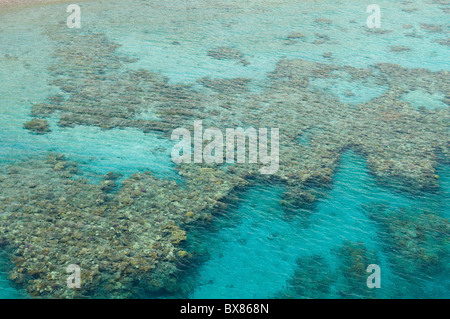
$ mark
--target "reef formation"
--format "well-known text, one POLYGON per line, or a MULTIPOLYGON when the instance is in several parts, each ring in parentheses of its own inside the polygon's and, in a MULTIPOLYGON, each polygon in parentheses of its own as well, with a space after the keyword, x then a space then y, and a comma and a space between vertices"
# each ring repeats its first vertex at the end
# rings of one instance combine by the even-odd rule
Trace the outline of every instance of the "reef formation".
POLYGON ((89 296, 104 297, 134 297, 157 291, 175 291, 177 273, 190 254, 183 249, 183 243, 186 239, 185 227, 192 223, 200 224, 211 222, 211 212, 224 208, 226 204, 221 201, 230 189, 230 185, 245 184, 245 181, 216 170, 194 167, 189 171, 179 171, 185 176, 202 176, 191 180, 182 188, 174 182, 155 178, 149 173, 137 173, 124 180, 119 190, 111 192, 116 187, 114 174, 107 174, 102 182, 96 185, 90 184, 78 174, 77 165, 60 154, 52 154, 44 161, 37 159, 9 167, 1 174, 0 181, 2 192, 0 199, 0 246, 5 248, 14 265, 9 278, 24 286, 31 296, 66 298, 80 298, 89 296), (66 266, 77 263, 81 268, 82 290, 71 289, 66 286, 67 273, 66 266))
MULTIPOLYGON (((450 114, 448 109, 417 108, 401 99, 406 93, 418 90, 450 96, 449 75, 447 71, 432 72, 426 69, 409 69, 393 64, 381 63, 367 69, 312 62, 300 59, 281 59, 269 74, 262 92, 254 93, 248 90, 250 79, 199 79, 205 90, 195 89, 193 85, 170 84, 167 77, 145 70, 131 70, 126 66, 135 61, 119 54, 116 45, 103 34, 86 31, 76 35, 64 28, 49 28, 47 35, 58 45, 54 55, 54 65, 50 67, 51 84, 59 87, 62 93, 32 106, 31 116, 36 119, 23 124, 25 128, 38 133, 47 132, 45 118, 57 116, 59 126, 69 128, 78 125, 96 126, 105 129, 133 127, 145 132, 156 131, 169 138, 172 130, 178 127, 190 127, 194 120, 203 120, 206 126, 222 129, 240 127, 274 127, 280 130, 280 168, 275 175, 260 177, 287 185, 282 204, 291 211, 313 204, 332 180, 342 152, 350 147, 366 157, 372 174, 382 183, 411 192, 437 189, 439 176, 435 173, 438 160, 449 162, 448 126, 450 114), (314 80, 329 80, 340 77, 344 72, 351 83, 366 84, 370 82, 389 87, 382 95, 357 105, 342 102, 339 97, 322 91, 313 85, 314 80), (144 119, 142 114, 153 114, 153 120, 144 119)), ((62 155, 52 154, 45 159, 37 158, 9 166, 0 176, 2 192, 0 199, 0 243, 6 250, 15 266, 9 278, 24 287, 31 295, 44 297, 137 296, 151 291, 176 289, 177 275, 191 255, 182 248, 189 225, 210 223, 215 213, 226 208, 226 201, 237 188, 253 183, 258 176, 258 164, 220 165, 181 164, 176 169, 184 180, 182 184, 156 178, 149 173, 138 173, 127 178, 119 187, 111 173, 98 185, 92 185, 77 174, 77 166, 62 155), (82 269, 82 290, 72 290, 65 286, 65 266, 77 263, 82 269)), ((218 47, 205 53, 212 58, 247 64, 244 53, 229 47, 218 47)), ((366 249, 355 244, 347 244, 342 251, 345 267, 361 269, 362 261, 354 256, 365 256, 366 249)), ((325 35, 316 34, 316 41, 322 43, 329 40, 325 35)), ((320 289, 326 292, 327 279, 322 277, 320 289)), ((289 34, 288 40, 302 39, 301 34, 289 34)), ((328 24, 332 22, 318 19, 317 24, 328 24)), ((310 263, 321 262, 313 258, 310 263)))

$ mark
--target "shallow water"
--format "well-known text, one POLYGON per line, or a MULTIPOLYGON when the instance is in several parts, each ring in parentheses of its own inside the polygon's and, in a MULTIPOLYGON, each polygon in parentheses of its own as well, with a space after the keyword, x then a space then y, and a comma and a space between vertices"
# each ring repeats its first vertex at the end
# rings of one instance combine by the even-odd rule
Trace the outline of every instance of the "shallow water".
MULTIPOLYGON (((82 28, 71 30, 75 43, 89 48, 91 34, 101 34, 100 52, 106 42, 120 45, 111 55, 104 54, 101 61, 81 60, 89 71, 90 63, 103 63, 112 67, 99 75, 106 78, 104 87, 99 88, 97 104, 123 87, 109 87, 130 71, 143 69, 167 77, 167 86, 190 85, 189 89, 205 96, 206 114, 212 114, 216 106, 226 99, 230 104, 243 105, 250 99, 272 103, 264 94, 271 87, 270 76, 281 60, 300 59, 325 65, 363 69, 375 75, 353 79, 348 70, 336 70, 326 77, 318 75, 309 79, 307 89, 343 105, 351 112, 386 95, 390 87, 379 76, 375 64, 388 63, 410 69, 417 68, 434 72, 450 70, 448 45, 438 43, 449 38, 448 13, 450 6, 437 1, 378 2, 382 10, 382 31, 379 35, 366 27, 366 5, 357 2, 277 1, 127 1, 86 1, 82 3, 82 28), (249 78, 251 82, 245 94, 227 91, 221 96, 198 81, 206 77, 217 79, 249 78), (208 52, 218 47, 231 47, 242 52, 244 60, 214 58, 208 52), (136 60, 113 66, 122 57, 136 60), (288 37, 292 32, 301 32, 304 36, 288 37), (394 47, 408 47, 402 51, 394 47)), ((346 265, 345 246, 349 243, 361 243, 368 250, 364 264, 379 264, 382 270, 382 288, 372 292, 365 288, 365 277, 352 297, 403 298, 450 298, 450 279, 448 275, 449 233, 417 239, 420 256, 438 255, 443 268, 436 272, 431 264, 413 264, 414 270, 402 265, 402 259, 409 265, 412 259, 409 245, 404 254, 393 252, 393 241, 409 237, 402 225, 420 229, 428 227, 416 221, 398 221, 398 229, 392 230, 367 212, 378 204, 397 217, 403 209, 420 214, 431 213, 447 224, 450 217, 450 169, 448 156, 437 151, 433 156, 437 187, 418 190, 395 186, 398 176, 394 173, 385 180, 367 162, 374 154, 359 151, 360 146, 351 143, 331 152, 337 159, 330 184, 319 187, 318 195, 307 208, 295 207, 287 213, 281 202, 289 184, 277 180, 253 181, 236 195, 238 199, 234 202, 225 195, 222 201, 231 203, 221 214, 213 212, 211 225, 185 225, 188 237, 181 247, 194 257, 177 275, 176 288, 122 297, 257 298, 344 298, 355 283, 346 265), (311 284, 306 291, 293 288, 292 280, 311 255, 323 258, 323 268, 305 269, 326 279, 327 291, 311 284)), ((30 158, 40 160, 50 153, 61 153, 69 160, 77 163, 80 171, 73 179, 86 178, 92 186, 101 183, 108 172, 119 173, 118 187, 134 173, 149 171, 158 178, 174 180, 182 187, 198 177, 182 177, 170 155, 174 142, 158 130, 146 132, 131 124, 105 129, 96 125, 60 125, 60 119, 66 113, 87 118, 92 114, 73 109, 73 104, 68 104, 46 117, 52 132, 40 135, 24 129, 23 123, 32 119, 32 104, 49 103, 50 96, 59 95, 67 99, 77 94, 65 92, 63 85, 51 82, 70 73, 71 65, 58 53, 69 35, 59 35, 60 29, 65 29, 66 5, 55 4, 11 9, 0 13, 0 161, 4 166, 18 164, 30 158)), ((437 87, 413 87, 409 80, 397 85, 405 90, 399 99, 415 110, 439 111, 447 117, 449 95, 437 87)), ((311 126, 294 133, 305 154, 321 146, 323 134, 328 133, 323 124, 307 123, 311 126)), ((5 257, 0 274, 0 298, 20 298, 26 296, 24 283, 17 285, 7 278, 8 261, 5 257)), ((157 121, 177 120, 176 114, 159 112, 153 106, 125 119, 157 121)), ((258 122, 258 112, 224 114, 223 123, 237 125, 253 115, 258 122)), ((144 106, 151 100, 131 81, 125 83, 130 100, 135 96, 144 106)), ((431 133, 442 134, 448 143, 449 126, 444 121, 436 124, 431 133)), ((393 159, 395 167, 409 167, 407 153, 401 151, 393 159)), ((358 122, 358 115, 337 112, 329 123, 351 118, 358 122)), ((83 87, 83 77, 98 84, 90 73, 80 73, 81 81, 76 84, 83 87)), ((280 119, 293 119, 289 109, 280 109, 280 119)), ((97 287, 98 291, 90 290, 91 297, 105 296, 104 287, 97 287)), ((267 124, 261 117, 261 126, 276 124, 277 113, 267 124)), ((285 99, 285 92, 276 92, 268 97, 285 99)), ((193 122, 182 117, 178 126, 193 122)), ((212 117, 211 126, 222 126, 212 117)), ((302 189, 317 189, 305 183, 302 189)), ((144 236, 138 242, 148 245, 144 236)), ((188 197, 189 188, 181 197, 188 197)))
MULTIPOLYGON (((320 270, 332 277, 340 262, 335 252, 345 241, 362 242, 367 248, 378 252, 378 256, 370 262, 380 264, 383 270, 383 286, 392 293, 395 289, 397 274, 393 273, 380 244, 377 234, 378 226, 365 215, 362 205, 381 202, 394 207, 418 207, 429 204, 430 198, 409 198, 401 194, 397 194, 376 184, 368 172, 363 158, 350 151, 343 156, 332 187, 326 199, 321 200, 313 212, 309 226, 305 229, 299 216, 287 220, 278 204, 282 190, 279 186, 261 186, 250 189, 243 196, 244 198, 236 210, 231 212, 220 230, 208 237, 208 254, 210 259, 201 266, 195 279, 196 287, 190 298, 270 298, 284 288, 286 282, 295 270, 296 259, 316 255, 324 257, 329 263, 331 270, 325 269, 320 270)), ((441 282, 437 281, 431 292, 423 296, 427 298, 439 298, 448 288, 448 281, 441 282)), ((333 287, 329 295, 321 296, 327 298, 339 298, 339 287, 333 287)), ((442 207, 441 213, 448 213, 448 208, 442 207)), ((418 298, 412 294, 402 296, 408 298, 418 298)), ((378 297, 389 297, 389 293, 384 295, 382 291, 378 297)), ((339 279, 333 278, 337 286, 339 279)))

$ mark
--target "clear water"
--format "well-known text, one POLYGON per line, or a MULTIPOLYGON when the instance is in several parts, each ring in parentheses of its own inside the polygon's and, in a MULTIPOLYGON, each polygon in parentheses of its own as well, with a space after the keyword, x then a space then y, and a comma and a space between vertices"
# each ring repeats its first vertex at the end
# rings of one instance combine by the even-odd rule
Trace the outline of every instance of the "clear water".
MULTIPOLYGON (((195 288, 190 298, 265 298, 272 297, 285 286, 286 282, 294 272, 297 258, 319 255, 325 257, 332 269, 330 277, 340 264, 336 251, 345 241, 363 242, 366 247, 379 252, 377 259, 371 262, 380 264, 383 270, 383 284, 387 291, 395 291, 396 277, 388 263, 377 236, 377 226, 364 212, 363 205, 382 202, 393 207, 419 207, 428 205, 431 201, 430 197, 420 198, 413 198, 394 193, 378 185, 369 174, 363 158, 350 150, 343 156, 332 187, 326 199, 320 201, 314 210, 309 227, 305 229, 299 216, 287 221, 282 210, 278 204, 282 190, 279 186, 263 186, 252 188, 244 194, 244 198, 236 210, 231 212, 221 229, 208 238, 208 254, 211 258, 199 267, 195 288)), ((449 289, 448 280, 444 282, 435 282, 431 291, 422 297, 429 298, 440 298, 449 289)), ((440 213, 448 215, 447 203, 438 198, 432 201, 442 201, 440 213)), ((339 298, 339 286, 334 288, 326 298, 339 298)), ((412 294, 402 296, 408 298, 418 298, 412 294)), ((381 293, 379 297, 389 297, 381 293)), ((330 271, 324 268, 323 272, 330 271)))
MULTIPOLYGON (((378 1, 382 11, 382 30, 389 31, 382 35, 367 32, 365 3, 338 1, 213 1, 206 4, 201 1, 147 1, 128 0, 124 1, 82 1, 82 32, 102 32, 110 42, 120 44, 117 54, 138 60, 125 66, 130 70, 144 69, 166 76, 169 84, 189 84, 201 92, 205 89, 196 82, 203 77, 226 79, 241 77, 251 79, 250 93, 258 94, 264 91, 270 74, 281 59, 301 59, 330 65, 372 69, 376 63, 392 63, 407 68, 422 68, 434 71, 450 71, 449 48, 437 42, 448 38, 448 5, 438 2, 411 1, 402 5, 393 1, 378 1), (243 52, 248 65, 225 59, 215 59, 207 55, 208 50, 221 46, 230 46, 243 52), (424 28, 423 24, 440 25, 442 32, 433 32, 424 28), (303 32, 304 38, 292 40, 286 37, 293 32, 303 32), (410 51, 396 52, 389 47, 406 46, 410 51), (321 38, 316 34, 325 34, 328 40, 321 44, 314 42, 321 38), (323 56, 325 52, 332 52, 331 58, 323 56), (320 22, 319 18, 333 22, 320 22)), ((289 283, 298 268, 297 260, 315 255, 323 257, 328 267, 316 270, 331 280, 330 290, 324 295, 312 288, 311 297, 340 298, 347 284, 341 270, 343 260, 338 251, 347 241, 360 242, 376 255, 366 261, 381 265, 383 288, 375 292, 377 298, 450 298, 450 281, 447 264, 445 271, 430 275, 417 274, 417 278, 405 277, 383 240, 385 229, 370 217, 364 207, 371 204, 384 204, 392 210, 403 208, 433 213, 448 220, 450 216, 450 168, 446 156, 439 161, 436 173, 439 177, 438 189, 406 192, 380 183, 372 174, 366 162, 366 154, 361 155, 353 150, 344 150, 330 185, 307 211, 310 216, 305 226, 304 219, 305 210, 299 208, 288 218, 280 203, 287 186, 282 183, 257 182, 238 194, 239 200, 228 208, 225 213, 215 216, 211 227, 199 227, 189 232, 186 247, 199 256, 179 276, 180 284, 188 287, 181 296, 192 298, 273 298, 289 288, 289 283)), ((18 163, 28 158, 38 158, 51 152, 64 154, 67 158, 78 163, 83 175, 93 184, 99 184, 103 175, 111 171, 122 174, 120 182, 136 172, 149 171, 159 178, 182 181, 169 154, 174 143, 158 132, 143 133, 140 129, 128 127, 106 130, 93 126, 58 127, 59 114, 54 114, 47 119, 52 132, 42 135, 31 134, 23 128, 23 123, 31 119, 31 104, 46 102, 49 96, 63 93, 56 85, 52 85, 49 69, 55 62, 54 52, 58 49, 58 43, 48 36, 49 31, 62 27, 67 15, 64 4, 45 5, 4 9, 0 14, 0 160, 3 165, 18 163)), ((388 90, 388 86, 373 80, 353 81, 348 74, 337 71, 334 78, 316 78, 310 81, 310 88, 355 107, 381 96, 388 90)), ((418 110, 422 105, 429 110, 448 110, 445 93, 413 89, 401 97, 418 110)), ((8 277, 9 261, 5 256, 0 263, 0 298, 28 298, 24 285, 15 285, 8 277)), ((180 296, 179 292, 169 293, 165 291, 143 297, 171 298, 180 296)), ((298 143, 308 148, 311 139, 304 136, 298 143)), ((444 261, 449 259, 449 242, 447 238, 444 261)), ((150 112, 147 116, 152 119, 156 115, 150 112)))

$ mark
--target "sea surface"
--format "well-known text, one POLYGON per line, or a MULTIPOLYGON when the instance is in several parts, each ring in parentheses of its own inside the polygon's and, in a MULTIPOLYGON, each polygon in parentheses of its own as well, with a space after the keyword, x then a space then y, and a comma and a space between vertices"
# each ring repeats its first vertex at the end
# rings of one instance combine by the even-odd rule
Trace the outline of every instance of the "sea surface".
MULTIPOLYGON (((130 296, 145 298, 450 298, 450 279, 448 266, 450 238, 417 244, 424 249, 439 249, 440 271, 427 272, 430 266, 403 269, 400 260, 411 256, 393 249, 393 242, 407 235, 391 229, 367 212, 370 205, 383 205, 394 214, 431 213, 447 224, 450 217, 450 159, 444 154, 436 155, 437 188, 410 190, 380 181, 367 162, 368 155, 349 147, 341 151, 330 182, 309 207, 295 208, 288 217, 282 202, 287 185, 278 179, 257 180, 235 191, 225 212, 214 215, 211 225, 189 226, 183 248, 195 256, 176 277, 178 288, 130 296), (367 274, 354 278, 348 265, 352 250, 365 252, 363 264, 379 264, 381 271, 381 289, 366 289, 367 274), (359 284, 363 287, 350 293, 351 287, 359 284)), ((327 65, 368 69, 379 63, 395 64, 408 69, 425 69, 432 72, 450 71, 449 30, 449 3, 445 1, 377 1, 381 9, 381 29, 387 32, 374 36, 366 25, 368 1, 255 1, 182 1, 110 0, 112 1, 80 1, 82 28, 69 30, 75 36, 97 33, 118 46, 115 53, 131 60, 124 68, 128 70, 146 70, 166 77, 169 85, 187 85, 201 93, 210 94, 198 81, 202 78, 221 79, 250 78, 249 92, 256 95, 264 92, 270 74, 281 60, 299 59, 327 65), (247 63, 226 59, 216 59, 206 53, 216 47, 231 47, 243 53, 247 63), (301 37, 289 36, 293 31, 302 33, 301 37), (391 50, 394 46, 408 49, 391 50)), ((58 152, 77 164, 83 177, 92 185, 99 184, 108 172, 119 173, 118 185, 135 173, 148 171, 158 178, 172 180, 182 185, 184 180, 170 156, 174 143, 158 130, 145 132, 139 127, 124 126, 105 129, 96 125, 60 126, 60 113, 53 113, 46 117, 51 131, 45 134, 34 134, 22 126, 33 118, 32 105, 46 102, 53 95, 70 96, 53 82, 55 73, 65 66, 55 55, 62 41, 51 34, 65 27, 67 3, 11 7, 0 12, 0 164, 5 167, 58 152)), ((348 75, 336 71, 337 76, 330 78, 318 77, 309 81, 309 88, 355 108, 384 94, 389 88, 387 84, 371 79, 361 82, 350 81, 348 75)), ((9 273, 13 266, 8 244, 0 256, 0 298, 31 298, 26 283, 17 283, 10 279, 9 273)), ((416 109, 449 111, 449 97, 441 92, 413 88, 401 98, 416 109)), ((149 111, 138 116, 151 120, 158 117, 149 111)), ((305 137, 298 144, 308 147, 310 141, 305 137)), ((95 50, 100 50, 105 43, 99 43, 95 50)), ((90 297, 104 297, 94 292, 90 297)), ((450 122, 446 129, 450 135, 450 122)))

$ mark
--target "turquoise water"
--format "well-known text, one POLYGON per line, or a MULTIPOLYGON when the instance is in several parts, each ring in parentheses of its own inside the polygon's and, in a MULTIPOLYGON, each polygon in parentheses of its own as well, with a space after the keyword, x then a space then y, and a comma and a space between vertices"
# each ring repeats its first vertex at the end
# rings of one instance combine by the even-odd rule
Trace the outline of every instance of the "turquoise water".
MULTIPOLYGON (((161 219, 168 218, 187 231, 187 240, 166 255, 176 255, 178 249, 191 255, 186 263, 159 256, 162 265, 155 273, 177 278, 161 290, 118 295, 108 288, 109 274, 86 293, 88 297, 227 298, 449 298, 450 294, 448 231, 434 233, 429 225, 447 225, 450 217, 450 171, 448 155, 448 75, 437 72, 450 70, 449 47, 438 42, 448 39, 448 5, 440 2, 411 1, 401 4, 391 1, 378 1, 382 11, 382 33, 372 32, 365 27, 367 2, 267 1, 82 1, 82 28, 65 35, 66 4, 14 8, 0 11, 0 162, 4 165, 26 165, 28 159, 42 161, 51 153, 59 153, 78 165, 79 171, 72 179, 85 179, 94 187, 104 182, 107 172, 119 173, 117 190, 106 194, 114 213, 123 214, 115 193, 133 174, 148 171, 157 178, 177 181, 184 193, 156 183, 132 186, 146 196, 153 192, 174 197, 170 215, 161 209, 161 219), (295 135, 297 145, 281 140, 281 144, 293 152, 296 164, 281 162, 278 178, 257 180, 235 173, 250 183, 243 188, 223 177, 225 190, 217 190, 229 206, 220 212, 213 207, 197 208, 199 202, 215 198, 213 191, 221 182, 185 173, 170 158, 173 142, 159 129, 146 131, 130 121, 161 121, 186 127, 199 115, 214 126, 242 124, 268 126, 286 122, 285 135, 295 135), (367 104, 370 113, 391 102, 391 97, 407 106, 391 106, 397 112, 442 112, 413 114, 423 122, 417 135, 387 147, 399 153, 388 158, 391 175, 378 170, 385 150, 363 148, 364 141, 347 140, 348 131, 361 130, 375 118, 363 119, 358 110, 367 104), (298 111, 279 104, 266 110, 249 111, 245 106, 253 103, 259 107, 277 100, 300 100, 297 91, 272 91, 271 74, 282 62, 296 59, 335 68, 328 77, 305 68, 297 71, 309 77, 304 91, 318 101, 322 96, 342 109, 323 111, 323 117, 331 120, 316 124, 315 110, 298 111), (249 78, 249 91, 243 94, 231 91, 220 94, 203 86, 199 80, 206 77, 213 79, 249 78), (313 185, 291 177, 305 169, 302 163, 318 163, 317 154, 331 177, 329 184, 313 185), (130 100, 143 110, 120 119, 120 124, 106 130, 103 126, 114 122, 106 115, 124 105, 104 100, 125 89, 125 101, 130 100), (60 125, 61 118, 78 114, 84 120, 93 115, 83 108, 91 102, 102 110, 101 124, 60 125), (167 82, 148 89, 127 78, 127 72, 145 70, 166 78, 167 82), (62 106, 47 116, 33 114, 33 105, 50 101, 54 95, 79 99, 62 106), (306 208, 297 203, 288 210, 281 203, 290 188, 317 194, 306 208), (359 257, 363 265, 378 264, 382 271, 382 289, 367 289, 359 257), (81 52, 91 49, 104 55, 71 63, 65 41, 72 35, 81 52), (417 75, 387 74, 374 67, 380 63, 388 63, 409 69, 418 68, 424 83, 416 83, 417 75), (22 124, 36 117, 47 119, 51 132, 33 135, 22 124), (403 174, 418 184, 431 175, 437 185, 419 189, 395 186, 403 174), (209 52, 219 47, 231 47, 242 53, 242 59, 214 58, 209 52), (355 130, 342 125, 342 135, 323 142, 328 133, 327 125, 339 125, 340 120, 358 123, 355 130), (421 176, 416 171, 417 164, 405 145, 417 151, 432 172, 421 176), (209 212, 212 217, 209 223, 188 223, 184 217, 191 209, 195 214, 209 212), (70 83, 70 77, 76 78, 75 87, 84 89, 83 94, 77 95, 77 88, 68 93, 58 79, 70 83), (163 111, 175 105, 182 105, 175 111, 194 110, 194 118, 163 111), (99 46, 89 37, 93 34, 101 34, 99 46), (423 231, 423 236, 410 237, 409 231, 423 231), (399 238, 414 243, 399 247, 399 238), (309 261, 321 259, 320 263, 304 268, 309 261), (351 77, 358 70, 371 75, 351 77), (228 103, 230 112, 220 109, 221 103, 228 103), (432 222, 414 216, 435 216, 432 222), (377 213, 392 219, 391 227, 377 213), (106 65, 105 71, 95 73, 99 64, 106 65), (120 45, 110 53, 108 43, 120 45), (181 269, 174 277, 172 264, 181 269), (182 92, 188 98, 179 98, 174 92, 182 92), (301 32, 302 36, 288 37, 294 32, 301 32), (117 66, 122 57, 129 60, 117 66), (200 188, 192 191, 190 182, 200 188), (99 81, 92 73, 106 78, 99 81), (89 84, 94 92, 89 98, 89 84), (409 50, 392 50, 404 46, 409 50), (437 255, 436 263, 428 262, 437 255), (186 106, 186 100, 196 106, 186 106), (303 285, 293 285, 299 279, 303 285)), ((10 259, 14 262, 23 252, 6 255, 0 262, 0 298, 19 298, 52 294, 27 290, 31 276, 18 284, 10 278, 10 259)), ((10 175, 2 172, 1 216, 16 211, 10 204, 28 192, 27 186, 7 184, 10 175), (19 195, 10 200, 16 188, 19 195)), ((147 202, 129 204, 128 218, 149 218, 138 223, 158 225, 153 217, 141 213, 154 204, 147 202)), ((4 251, 8 253, 31 244, 16 234, 19 244, 7 236, 4 251)), ((360 136, 380 136, 380 131, 390 131, 389 114, 379 113, 389 119, 360 136)), ((154 239, 143 236, 136 239, 136 252, 154 244, 154 239)), ((52 175, 51 184, 62 187, 68 183, 52 175)), ((52 204, 59 205, 59 194, 45 199, 52 204)), ((56 263, 62 273, 63 261, 44 260, 46 265, 56 263)), ((392 137, 380 142, 384 146, 398 137, 393 129, 392 137)), ((36 220, 31 229, 36 230, 42 226, 36 220)), ((99 222, 108 222, 109 215, 105 214, 99 222)), ((163 246, 167 244, 162 234, 158 237, 163 246)), ((123 270, 119 277, 133 276, 123 270)), ((414 136, 414 130, 409 127, 404 130, 414 136)), ((25 228, 29 220, 25 215, 23 223, 25 228)), ((120 286, 133 285, 125 280, 120 286)))
MULTIPOLYGON (((369 262, 379 264, 383 271, 383 289, 377 297, 386 298, 394 295, 400 274, 395 272, 387 262, 387 257, 381 246, 377 235, 378 227, 364 212, 363 205, 382 202, 392 207, 419 207, 430 203, 430 198, 412 198, 391 191, 378 185, 369 174, 363 157, 351 151, 344 154, 332 186, 325 199, 321 200, 313 211, 309 227, 304 229, 301 216, 297 216, 287 221, 279 204, 281 190, 280 186, 270 186, 264 185, 252 188, 246 191, 239 206, 227 216, 220 229, 207 238, 208 242, 207 254, 209 258, 199 269, 195 278, 196 286, 190 297, 195 298, 270 298, 285 287, 286 282, 295 270, 296 259, 317 255, 325 257, 331 269, 320 269, 335 281, 330 293, 322 298, 339 298, 340 284, 335 272, 340 263, 336 250, 346 241, 362 242, 367 248, 378 252, 378 256, 369 262)), ((422 297, 429 298, 439 298, 448 292, 449 284, 448 280, 443 282, 434 282, 432 288, 422 297)), ((448 214, 447 202, 442 201, 440 213, 448 214)), ((403 298, 418 298, 412 294, 402 294, 403 298)))
POLYGON ((3 270, 8 268, 8 262, 6 258, 2 258, 1 260, 0 258, 0 263, 2 271, 0 273, 0 298, 3 299, 11 299, 26 298, 28 297, 25 291, 16 287, 12 286, 10 282, 8 281, 7 276, 3 270))

